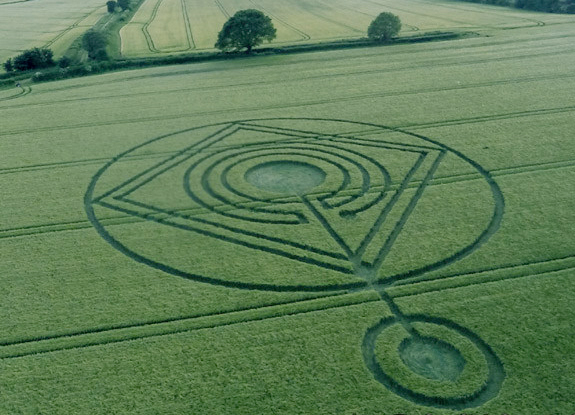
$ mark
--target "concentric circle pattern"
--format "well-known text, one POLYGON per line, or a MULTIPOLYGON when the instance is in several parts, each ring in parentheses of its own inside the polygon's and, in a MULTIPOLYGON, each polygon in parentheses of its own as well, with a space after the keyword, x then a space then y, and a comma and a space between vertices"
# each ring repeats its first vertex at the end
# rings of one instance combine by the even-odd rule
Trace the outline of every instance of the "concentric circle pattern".
POLYGON ((102 237, 117 249, 137 261, 189 280, 248 290, 308 292, 353 290, 375 290, 394 315, 367 329, 362 348, 364 360, 376 380, 391 391, 420 405, 457 409, 479 406, 497 395, 504 378, 503 366, 491 348, 476 334, 449 320, 403 313, 386 291, 395 283, 409 284, 413 278, 456 262, 479 248, 499 228, 505 202, 497 184, 479 164, 444 144, 421 135, 377 125, 345 121, 314 119, 263 119, 207 125, 158 137, 120 154, 100 169, 90 184, 85 199, 88 216, 102 237))
POLYGON ((376 125, 328 120, 292 119, 273 119, 232 122, 190 129, 159 137, 125 152, 103 167, 94 178, 87 194, 88 214, 101 235, 115 247, 136 260, 185 278, 233 287, 285 291, 319 291, 367 286, 365 280, 356 275, 359 268, 375 270, 375 278, 381 282, 410 278, 452 263, 476 249, 498 228, 502 209, 502 198, 496 184, 478 164, 440 143, 421 136, 376 125), (466 174, 475 179, 464 187, 448 182, 456 174, 466 174), (128 214, 135 223, 109 227, 110 218, 128 214), (473 208, 473 222, 461 214, 473 208), (453 235, 461 225, 467 229, 464 235, 453 235), (276 267, 285 273, 280 279, 272 272, 276 267))

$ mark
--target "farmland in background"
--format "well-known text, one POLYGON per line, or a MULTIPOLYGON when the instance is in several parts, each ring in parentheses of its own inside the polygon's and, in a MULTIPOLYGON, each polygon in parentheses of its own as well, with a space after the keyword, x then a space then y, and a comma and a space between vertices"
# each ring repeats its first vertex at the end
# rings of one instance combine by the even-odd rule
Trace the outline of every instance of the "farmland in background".
POLYGON ((368 25, 381 11, 388 11, 398 15, 403 23, 402 36, 421 32, 453 30, 471 30, 506 29, 542 25, 546 22, 566 21, 563 16, 550 16, 499 7, 453 2, 417 0, 407 0, 399 2, 380 0, 338 0, 334 1, 288 0, 280 2, 273 0, 146 0, 130 22, 121 29, 122 52, 125 57, 147 56, 165 53, 187 52, 213 49, 219 31, 226 20, 239 10, 251 8, 260 10, 271 18, 277 30, 277 38, 271 43, 279 45, 365 37, 368 25))
MULTIPOLYGON (((368 25, 381 11, 389 11, 400 16, 403 24, 401 36, 440 30, 484 31, 551 24, 570 21, 568 16, 534 13, 499 7, 453 2, 421 0, 406 0, 399 3, 382 0, 292 1, 279 2, 270 0, 146 0, 128 24, 121 29, 121 52, 126 57, 140 57, 208 50, 212 50, 219 31, 226 20, 238 10, 248 8, 258 9, 271 17, 277 30, 277 37, 272 43, 280 45, 318 42, 365 37, 368 25)), ((106 14, 105 2, 93 0, 79 2, 70 0, 42 0, 28 1, 0 0, 0 62, 17 55, 24 50, 34 47, 50 47, 59 58, 72 43, 106 14)))
MULTIPOLYGON (((497 20, 489 36, 443 42, 264 57, 129 71, 0 90, 0 392, 0 413, 102 413, 301 414, 455 413, 446 405, 487 385, 495 385, 464 413, 572 413, 575 366, 575 237, 575 102, 574 17, 533 14, 457 3, 452 5, 457 27, 476 28, 489 25, 464 10, 477 10, 497 20), (465 364, 458 380, 449 380, 450 374, 413 374, 397 354, 407 338, 401 324, 382 326, 403 317, 403 326, 456 345, 465 364), (285 159, 312 172, 321 170, 327 175, 312 193, 296 192, 249 176, 285 159), (406 390, 389 389, 373 370, 379 366, 388 369, 406 390), (389 221, 372 216, 368 208, 391 199, 399 207, 389 209, 389 221), (359 258, 337 250, 363 244, 361 232, 372 239, 359 258), (338 180, 348 187, 339 195, 329 193, 338 180), (373 274, 367 265, 383 261, 373 274), (350 205, 357 211, 329 210, 350 205), (421 395, 438 397, 432 402, 422 401, 421 395)), ((441 25, 424 8, 440 4, 417 2, 421 23, 405 21, 427 31, 441 25)), ((176 51, 177 25, 160 47, 176 51)), ((150 22, 148 33, 160 33, 150 22)))
POLYGON ((7 1, 0 0, 0 62, 4 62, 9 58, 18 55, 21 51, 35 47, 46 47, 52 49, 57 57, 61 56, 76 38, 80 37, 83 33, 97 23, 100 18, 106 14, 106 4, 100 0, 85 0, 81 1, 65 0, 7 1))

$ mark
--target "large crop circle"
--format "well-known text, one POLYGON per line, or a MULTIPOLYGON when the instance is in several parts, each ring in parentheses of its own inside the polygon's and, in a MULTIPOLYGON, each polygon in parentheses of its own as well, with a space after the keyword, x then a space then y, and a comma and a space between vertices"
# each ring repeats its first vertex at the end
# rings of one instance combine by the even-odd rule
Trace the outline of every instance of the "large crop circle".
POLYGON ((486 170, 462 153, 428 137, 379 125, 338 120, 291 118, 246 120, 195 127, 153 138, 114 157, 94 175, 85 195, 85 207, 89 218, 101 236, 115 248, 135 260, 168 273, 192 280, 231 287, 277 291, 328 291, 369 286, 358 270, 367 270, 381 283, 414 277, 451 264, 479 248, 499 227, 503 209, 503 198, 497 185, 486 170))

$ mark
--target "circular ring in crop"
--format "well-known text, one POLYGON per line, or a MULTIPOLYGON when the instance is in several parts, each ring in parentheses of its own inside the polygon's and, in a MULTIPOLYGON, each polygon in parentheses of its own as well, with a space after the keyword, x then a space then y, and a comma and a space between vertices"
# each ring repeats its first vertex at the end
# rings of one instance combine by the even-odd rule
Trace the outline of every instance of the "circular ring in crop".
POLYGON ((372 283, 386 285, 444 267, 468 255, 487 241, 500 225, 505 203, 499 187, 484 168, 460 152, 428 137, 380 125, 339 120, 300 118, 276 118, 229 122, 196 127, 160 136, 127 150, 106 163, 94 176, 85 195, 85 206, 88 216, 100 235, 114 247, 136 261, 186 279, 235 288, 275 291, 332 291, 370 287, 365 277, 367 269, 372 283))

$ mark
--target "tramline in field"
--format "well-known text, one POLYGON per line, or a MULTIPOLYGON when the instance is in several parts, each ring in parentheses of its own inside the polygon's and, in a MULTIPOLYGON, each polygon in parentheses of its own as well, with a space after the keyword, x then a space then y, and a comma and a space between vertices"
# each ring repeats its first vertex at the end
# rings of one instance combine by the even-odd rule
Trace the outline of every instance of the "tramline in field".
MULTIPOLYGON (((465 10, 482 11, 508 29, 481 29, 490 35, 447 41, 268 56, 131 70, 46 83, 28 83, 0 90, 0 304, 0 413, 94 414, 167 413, 218 414, 434 414, 572 413, 574 382, 575 215, 574 64, 575 19, 571 16, 534 14, 468 4, 418 1, 420 18, 441 16, 461 24, 465 10)), ((338 21, 337 15, 314 10, 311 18, 338 21)), ((374 2, 357 3, 358 14, 368 13, 374 2)), ((265 9, 279 17, 281 5, 269 5, 265 9)), ((295 25, 301 38, 312 31, 295 25)), ((161 45, 172 48, 176 34, 161 45)), ((191 23, 191 40, 199 42, 191 23)), ((150 24, 151 36, 160 28, 150 24)))

